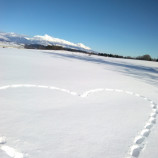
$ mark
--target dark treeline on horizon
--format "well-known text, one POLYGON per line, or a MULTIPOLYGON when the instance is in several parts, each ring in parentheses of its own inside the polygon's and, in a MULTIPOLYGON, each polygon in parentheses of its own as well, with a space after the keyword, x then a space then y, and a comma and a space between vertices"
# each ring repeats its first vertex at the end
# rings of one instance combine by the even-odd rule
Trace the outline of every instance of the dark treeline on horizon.
POLYGON ((29 49, 35 49, 50 50, 63 50, 77 52, 88 53, 86 51, 82 50, 75 49, 69 48, 64 47, 55 45, 47 45, 47 46, 36 44, 28 44, 30 45, 25 44, 24 48, 29 49))
POLYGON ((153 58, 148 54, 147 54, 140 56, 137 57, 125 56, 113 54, 103 53, 96 53, 92 51, 93 52, 89 52, 87 51, 69 48, 64 47, 55 45, 48 45, 46 46, 38 44, 28 44, 30 45, 25 44, 24 48, 29 49, 35 49, 50 50, 63 50, 75 52, 86 53, 84 54, 94 55, 106 57, 120 58, 127 59, 143 60, 150 61, 154 61, 158 62, 158 58, 156 59, 157 58, 153 58))
POLYGON ((102 53, 98 53, 99 56, 109 57, 120 58, 129 59, 142 60, 150 61, 154 61, 158 62, 158 58, 156 59, 157 58, 153 58, 148 54, 147 54, 140 56, 135 57, 127 56, 118 55, 112 54, 102 53))

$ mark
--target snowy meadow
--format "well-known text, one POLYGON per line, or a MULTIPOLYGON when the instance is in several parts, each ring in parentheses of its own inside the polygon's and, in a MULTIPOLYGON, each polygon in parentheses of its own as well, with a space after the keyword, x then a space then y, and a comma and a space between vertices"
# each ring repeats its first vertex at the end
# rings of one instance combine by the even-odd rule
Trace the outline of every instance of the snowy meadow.
POLYGON ((158 127, 156 118, 158 114, 158 63, 154 62, 123 59, 108 58, 84 54, 65 51, 31 50, 11 48, 0 48, 0 143, 0 157, 5 158, 85 158, 154 158, 158 156, 157 146, 158 144, 158 135, 157 133, 158 127))

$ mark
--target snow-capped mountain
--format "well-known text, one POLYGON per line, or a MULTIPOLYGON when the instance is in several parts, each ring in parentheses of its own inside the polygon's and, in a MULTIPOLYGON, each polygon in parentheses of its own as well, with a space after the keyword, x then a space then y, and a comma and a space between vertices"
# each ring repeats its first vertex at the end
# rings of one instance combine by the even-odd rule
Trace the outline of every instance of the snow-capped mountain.
POLYGON ((2 42, 6 44, 7 43, 23 45, 28 44, 37 44, 46 46, 49 45, 55 45, 64 47, 73 49, 84 50, 88 51, 91 50, 90 48, 81 43, 77 43, 77 44, 61 39, 57 38, 55 38, 46 34, 44 36, 38 35, 31 37, 27 36, 14 33, 6 33, 0 32, 0 40, 1 44, 2 42))

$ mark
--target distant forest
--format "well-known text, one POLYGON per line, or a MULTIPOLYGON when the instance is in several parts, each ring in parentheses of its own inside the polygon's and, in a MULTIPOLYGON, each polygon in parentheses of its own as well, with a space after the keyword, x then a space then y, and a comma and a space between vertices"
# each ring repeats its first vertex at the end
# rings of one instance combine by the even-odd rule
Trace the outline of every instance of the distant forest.
POLYGON ((25 45, 24 48, 29 49, 35 49, 50 50, 64 50, 68 51, 77 52, 87 53, 87 51, 74 49, 70 48, 68 48, 60 46, 54 45, 50 45, 46 46, 37 44, 31 44, 29 45, 25 45))
POLYGON ((29 49, 35 49, 50 50, 64 50, 68 51, 77 52, 84 53, 90 55, 94 55, 106 57, 121 58, 128 59, 143 60, 150 61, 154 61, 158 62, 158 58, 156 59, 157 58, 153 58, 148 54, 147 54, 140 56, 136 57, 126 56, 117 55, 113 54, 101 53, 96 53, 92 51, 90 52, 91 51, 87 51, 69 48, 64 47, 55 45, 50 45, 46 46, 37 44, 31 44, 27 45, 27 43, 24 47, 24 48, 29 49))
POLYGON ((143 60, 150 61, 154 61, 158 62, 158 58, 156 59, 157 58, 153 58, 148 54, 147 54, 140 56, 137 57, 125 56, 116 55, 112 54, 100 53, 97 55, 101 56, 110 57, 119 58, 130 59, 143 60))

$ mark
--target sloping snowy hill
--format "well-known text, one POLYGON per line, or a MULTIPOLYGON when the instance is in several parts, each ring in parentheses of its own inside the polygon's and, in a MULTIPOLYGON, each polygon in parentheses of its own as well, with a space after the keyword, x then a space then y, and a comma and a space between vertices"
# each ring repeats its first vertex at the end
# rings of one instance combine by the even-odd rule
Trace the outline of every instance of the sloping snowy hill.
POLYGON ((156 62, 139 61, 99 57, 97 56, 89 56, 84 54, 62 51, 52 51, 0 48, 0 142, 0 158, 42 158, 46 157, 59 158, 116 158, 154 158, 158 156, 157 147, 158 143, 157 134, 158 126, 156 122, 158 97, 157 99, 158 89, 158 66, 156 62))

